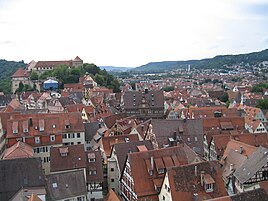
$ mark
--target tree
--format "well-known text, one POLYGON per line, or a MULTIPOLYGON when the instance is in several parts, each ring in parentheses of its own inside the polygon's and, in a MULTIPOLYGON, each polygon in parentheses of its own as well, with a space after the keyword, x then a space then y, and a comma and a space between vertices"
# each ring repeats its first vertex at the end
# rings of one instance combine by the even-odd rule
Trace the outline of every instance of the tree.
POLYGON ((32 80, 38 80, 39 78, 39 77, 36 71, 31 71, 30 78, 32 80))
POLYGON ((262 99, 264 100, 260 100, 258 101, 256 106, 261 109, 268 109, 268 99, 262 99))
POLYGON ((223 102, 227 102, 229 98, 227 91, 226 93, 225 91, 221 97, 219 97, 219 100, 223 102))
POLYGON ((162 89, 162 90, 167 92, 174 91, 174 87, 172 86, 168 86, 163 88, 162 89))
POLYGON ((102 75, 98 74, 96 74, 94 78, 96 79, 94 80, 98 83, 96 84, 103 85, 104 83, 104 77, 102 75))

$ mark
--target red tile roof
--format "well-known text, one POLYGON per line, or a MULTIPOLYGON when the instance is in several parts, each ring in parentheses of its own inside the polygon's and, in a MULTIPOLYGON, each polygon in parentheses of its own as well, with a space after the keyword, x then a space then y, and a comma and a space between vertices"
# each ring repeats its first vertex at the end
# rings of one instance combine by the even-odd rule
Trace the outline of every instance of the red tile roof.
POLYGON ((50 162, 51 172, 55 172, 60 171, 75 169, 86 168, 87 166, 87 160, 86 155, 84 150, 84 146, 85 145, 82 144, 78 145, 73 145, 65 147, 52 147, 50 151, 50 162))
POLYGON ((137 134, 131 134, 129 135, 120 135, 104 137, 101 139, 104 151, 107 157, 110 157, 112 149, 112 148, 114 144, 123 143, 127 141, 139 141, 138 136, 137 134))
POLYGON ((227 195, 222 177, 222 171, 217 161, 205 161, 207 162, 202 162, 194 164, 190 164, 182 166, 171 168, 173 169, 168 169, 168 175, 169 183, 171 191, 172 200, 177 201, 175 200, 186 201, 192 201, 194 193, 198 193, 198 200, 205 200, 218 197, 225 196, 227 195), (202 185, 201 180, 201 171, 204 171, 204 175, 205 179, 207 178, 211 182, 215 182, 213 185, 213 192, 207 193, 202 185))
POLYGON ((25 77, 29 77, 29 72, 23 69, 24 68, 19 68, 12 76, 12 78, 25 77))
POLYGON ((84 131, 83 120, 82 122, 81 114, 76 112, 72 113, 57 113, 53 114, 49 113, 45 113, 41 114, 42 113, 32 114, 14 114, 7 122, 7 138, 13 138, 27 136, 27 137, 32 136, 41 136, 45 134, 59 134, 71 132, 80 132, 84 131), (28 123, 28 132, 24 132, 23 128, 23 124, 26 120, 28 123), (12 126, 17 125, 18 132, 17 134, 13 134, 12 126), (65 123, 65 119, 69 121, 70 125, 69 127, 66 127, 65 123), (44 127, 43 131, 39 129, 41 128, 39 127, 44 127))
POLYGON ((158 174, 157 168, 164 168, 164 170, 169 167, 173 167, 177 165, 183 165, 191 163, 195 161, 196 157, 189 158, 189 155, 186 154, 189 147, 185 146, 175 146, 175 147, 139 152, 131 153, 127 156, 130 164, 131 172, 134 182, 134 190, 138 197, 146 197, 150 195, 157 195, 155 188, 155 184, 157 187, 161 186, 165 174, 158 174), (150 176, 148 170, 153 170, 153 176, 150 176))
POLYGON ((33 148, 29 145, 25 143, 19 141, 11 147, 5 150, 3 157, 3 159, 7 159, 24 158, 29 158, 33 157, 33 148))

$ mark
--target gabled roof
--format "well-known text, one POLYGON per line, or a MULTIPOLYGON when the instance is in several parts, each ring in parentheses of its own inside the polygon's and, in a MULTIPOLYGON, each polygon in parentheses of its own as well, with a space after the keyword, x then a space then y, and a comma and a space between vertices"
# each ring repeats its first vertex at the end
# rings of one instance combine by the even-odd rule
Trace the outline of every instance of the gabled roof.
POLYGON ((112 147, 114 144, 128 142, 128 141, 132 142, 135 141, 139 141, 138 136, 137 134, 131 134, 127 135, 123 135, 109 136, 101 138, 103 147, 105 153, 107 157, 110 157, 112 149, 112 147))
POLYGON ((132 177, 134 181, 134 190, 138 197, 153 195, 157 195, 156 191, 155 186, 160 187, 162 183, 163 179, 165 175, 163 171, 162 175, 158 173, 159 167, 164 169, 176 166, 183 165, 195 162, 197 157, 192 150, 194 157, 188 158, 189 155, 187 154, 189 147, 185 146, 174 146, 176 147, 165 148, 156 150, 152 150, 141 152, 129 153, 128 158, 130 164, 131 172, 132 177), (153 176, 150 177, 149 170, 153 170, 153 176))
POLYGON ((83 168, 86 168, 87 166, 87 160, 84 149, 84 145, 82 144, 78 144, 80 145, 75 145, 60 147, 52 147, 50 151, 50 164, 51 172, 54 172, 68 170, 83 168), (63 156, 61 152, 64 148, 68 154, 65 156, 63 156))
POLYGON ((30 187, 44 187, 45 185, 45 180, 40 158, 19 158, 21 159, 1 160, 0 163, 0 199, 1 201, 5 201, 10 199, 15 193, 23 187, 25 188, 30 187))
POLYGON ((223 155, 223 157, 226 157, 228 154, 230 150, 232 150, 236 151, 241 154, 245 156, 249 156, 253 154, 256 150, 257 148, 254 146, 249 145, 242 142, 231 139, 230 140, 227 145, 227 146, 223 155))
POLYGON ((14 138, 26 136, 41 136, 45 133, 52 134, 58 134, 62 135, 62 133, 73 132, 83 132, 84 130, 83 122, 80 113, 75 112, 73 113, 57 113, 53 114, 49 113, 25 114, 14 114, 7 122, 7 138, 14 138), (28 124, 28 132, 24 132, 23 126, 27 120, 28 124), (13 124, 19 125, 17 127, 18 132, 15 135, 13 132, 13 124), (68 120, 69 128, 65 125, 68 120), (44 127, 43 131, 39 128, 44 127))
POLYGON ((76 58, 72 61, 83 61, 80 57, 76 56, 76 58))
POLYGON ((36 70, 37 68, 50 67, 54 67, 59 65, 63 65, 72 66, 72 62, 71 60, 68 60, 64 61, 38 61, 35 66, 36 70))
POLYGON ((24 158, 29 158, 33 157, 33 148, 29 145, 23 142, 18 141, 18 142, 11 147, 5 150, 3 157, 3 159, 7 159, 24 158))
POLYGON ((167 171, 171 192, 172 200, 188 201, 193 200, 194 193, 198 193, 198 200, 205 200, 218 197, 225 196, 227 195, 224 184, 221 177, 222 171, 217 161, 207 161, 198 163, 185 165, 171 168, 167 171), (201 171, 204 171, 204 184, 206 181, 206 177, 210 179, 213 183, 213 192, 207 193, 205 192, 205 188, 201 184, 201 171))
POLYGON ((108 116, 103 118, 103 120, 107 127, 108 128, 110 129, 116 122, 116 120, 118 120, 127 116, 126 115, 125 113, 118 113, 120 114, 116 114, 108 116))
POLYGON ((10 77, 14 78, 23 77, 29 77, 29 72, 23 69, 24 68, 20 68, 10 77))
POLYGON ((38 196, 37 194, 33 193, 28 200, 29 201, 42 201, 38 196))
POLYGON ((53 200, 60 200, 74 197, 79 196, 87 195, 87 188, 83 170, 76 170, 78 171, 74 171, 59 173, 52 174, 47 176, 47 184, 48 194, 52 201, 53 200))
POLYGON ((138 147, 142 145, 146 147, 147 150, 153 150, 153 146, 151 142, 152 141, 146 140, 144 141, 140 141, 128 142, 115 144, 114 143, 113 148, 115 151, 117 158, 118 161, 120 174, 124 173, 123 172, 124 165, 126 161, 127 155, 129 153, 139 152, 139 148, 138 147))
POLYGON ((262 168, 262 167, 268 163, 268 149, 261 147, 259 147, 238 169, 234 172, 234 176, 238 179, 241 184, 245 183, 248 180, 253 177, 256 172, 262 168))
POLYGON ((108 193, 104 199, 104 201, 121 201, 122 200, 111 188, 108 193))

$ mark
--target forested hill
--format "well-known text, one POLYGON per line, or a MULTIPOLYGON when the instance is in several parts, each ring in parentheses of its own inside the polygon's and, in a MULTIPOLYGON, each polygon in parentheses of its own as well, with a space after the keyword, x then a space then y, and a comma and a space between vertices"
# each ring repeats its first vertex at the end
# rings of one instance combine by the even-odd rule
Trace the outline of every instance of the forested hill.
POLYGON ((223 55, 214 57, 214 58, 198 60, 176 61, 151 62, 131 70, 131 71, 140 72, 148 72, 152 73, 155 72, 161 72, 168 71, 181 68, 185 68, 189 65, 191 65, 191 68, 217 68, 222 67, 225 65, 232 66, 230 65, 241 64, 248 64, 252 65, 257 64, 263 61, 268 61, 268 49, 262 51, 245 54, 233 55, 223 55))
POLYGON ((9 93, 10 92, 11 84, 11 80, 10 76, 20 67, 24 67, 23 68, 27 65, 22 61, 18 62, 14 61, 9 61, 1 59, 0 60, 0 91, 5 93, 9 93))

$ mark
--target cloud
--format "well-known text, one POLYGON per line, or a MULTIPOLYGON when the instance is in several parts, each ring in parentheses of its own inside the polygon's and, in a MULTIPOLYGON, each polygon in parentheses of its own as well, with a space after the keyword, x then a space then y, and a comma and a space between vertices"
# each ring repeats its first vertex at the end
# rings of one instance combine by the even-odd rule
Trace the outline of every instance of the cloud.
POLYGON ((219 48, 219 45, 213 45, 211 46, 210 46, 206 49, 209 50, 213 50, 219 48))
POLYGON ((264 38, 262 40, 263 43, 268 43, 268 36, 264 38))

